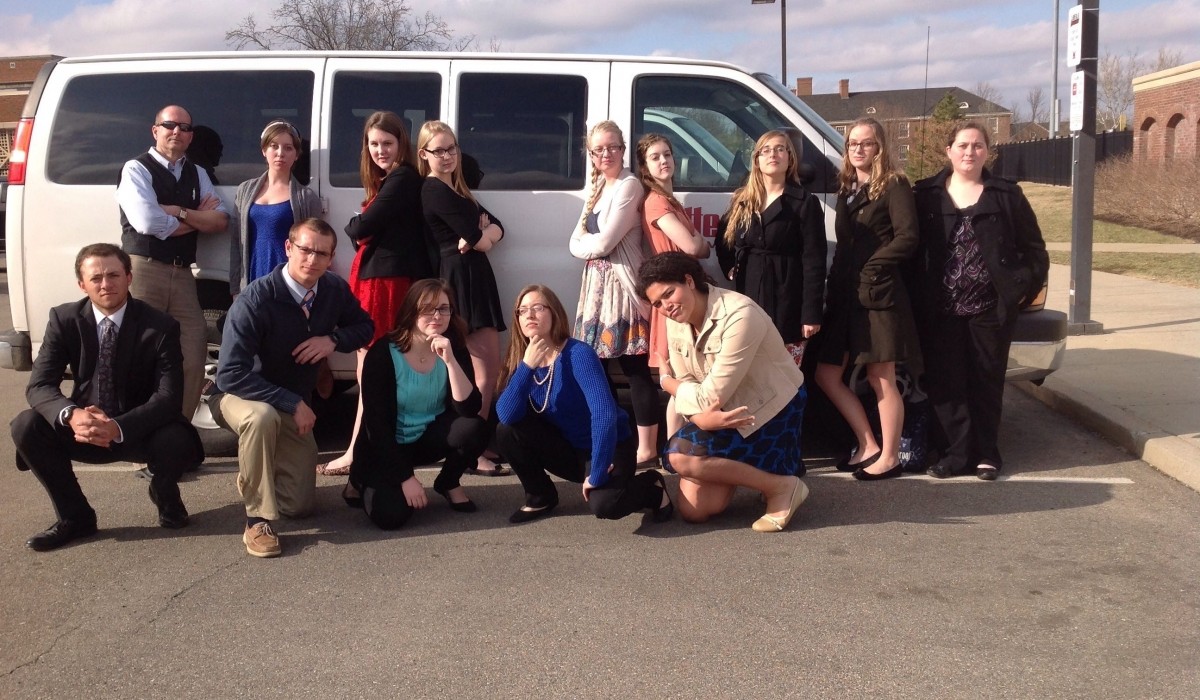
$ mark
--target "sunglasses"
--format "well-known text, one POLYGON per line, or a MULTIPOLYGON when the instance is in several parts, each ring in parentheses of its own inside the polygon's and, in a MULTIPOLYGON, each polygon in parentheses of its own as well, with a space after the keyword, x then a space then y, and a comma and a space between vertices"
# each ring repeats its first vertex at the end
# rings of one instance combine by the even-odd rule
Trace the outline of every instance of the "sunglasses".
POLYGON ((185 123, 172 121, 164 121, 155 125, 171 131, 178 128, 181 133, 189 133, 193 131, 193 125, 189 123, 185 123))

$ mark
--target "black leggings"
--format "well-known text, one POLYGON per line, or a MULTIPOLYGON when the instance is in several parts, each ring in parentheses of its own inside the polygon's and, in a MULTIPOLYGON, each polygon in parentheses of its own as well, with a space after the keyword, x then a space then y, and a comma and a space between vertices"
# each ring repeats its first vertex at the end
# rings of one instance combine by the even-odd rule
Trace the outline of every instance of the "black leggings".
POLYGON ((660 423, 659 391, 652 378, 648 362, 649 354, 625 355, 615 358, 629 382, 632 407, 636 424, 643 427, 656 426, 660 423))
MULTIPOLYGON (((526 493, 526 505, 535 508, 556 505, 559 499, 556 487, 547 472, 573 483, 582 483, 589 472, 590 455, 575 449, 553 425, 531 412, 514 425, 502 424, 497 427, 497 443, 519 478, 526 493)), ((590 492, 588 504, 595 517, 605 519, 619 519, 638 510, 658 507, 663 496, 656 471, 648 471, 637 474, 635 464, 636 440, 631 437, 617 443, 613 458, 613 469, 606 484, 590 492)), ((604 469, 608 465, 591 465, 592 468, 604 469)))

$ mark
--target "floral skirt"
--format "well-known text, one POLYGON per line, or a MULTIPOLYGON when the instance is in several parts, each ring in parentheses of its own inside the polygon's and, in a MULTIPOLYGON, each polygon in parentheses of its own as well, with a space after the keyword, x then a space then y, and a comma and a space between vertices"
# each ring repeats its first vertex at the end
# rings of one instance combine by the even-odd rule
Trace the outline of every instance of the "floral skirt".
POLYGON ((573 336, 591 347, 600 358, 612 358, 628 355, 648 354, 649 350, 650 322, 643 314, 641 301, 631 295, 613 272, 611 260, 601 258, 588 261, 584 271, 573 336))

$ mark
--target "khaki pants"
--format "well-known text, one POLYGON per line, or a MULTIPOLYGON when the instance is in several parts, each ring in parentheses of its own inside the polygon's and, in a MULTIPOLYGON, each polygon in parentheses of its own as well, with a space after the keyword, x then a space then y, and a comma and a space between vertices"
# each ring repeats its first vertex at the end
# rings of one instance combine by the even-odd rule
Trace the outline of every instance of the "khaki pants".
POLYGON ((311 431, 304 435, 299 434, 292 415, 280 412, 267 403, 247 400, 228 394, 222 394, 217 397, 214 416, 219 423, 238 434, 239 473, 237 483, 248 517, 258 517, 276 521, 280 516, 303 517, 311 513, 315 503, 315 468, 319 451, 311 431))
POLYGON ((132 256, 133 279, 130 290, 132 296, 173 317, 179 322, 184 378, 182 413, 190 422, 199 403, 204 380, 204 371, 207 354, 207 327, 198 298, 195 279, 190 268, 178 267, 141 256, 132 256))

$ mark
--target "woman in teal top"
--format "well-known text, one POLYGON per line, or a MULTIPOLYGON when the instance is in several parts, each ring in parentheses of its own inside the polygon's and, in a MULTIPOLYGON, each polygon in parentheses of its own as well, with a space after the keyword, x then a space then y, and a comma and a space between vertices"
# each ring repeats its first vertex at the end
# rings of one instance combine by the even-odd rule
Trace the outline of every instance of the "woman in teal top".
POLYGON ((363 507, 372 521, 382 529, 398 529, 415 511, 429 505, 422 483, 413 468, 445 460, 432 488, 457 512, 474 512, 476 508, 459 483, 463 472, 474 464, 485 447, 488 433, 485 421, 479 417, 482 396, 475 384, 462 321, 455 314, 450 301, 454 294, 445 280, 427 279, 413 283, 402 303, 394 330, 370 348, 364 360, 361 388, 363 405, 362 429, 354 448, 354 460, 344 497, 350 505, 363 507))

